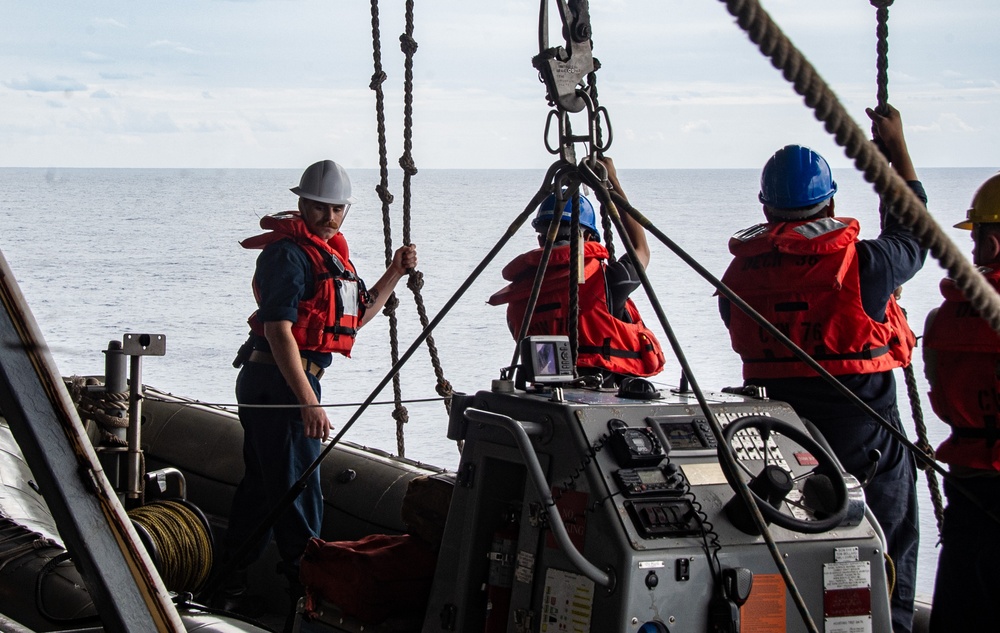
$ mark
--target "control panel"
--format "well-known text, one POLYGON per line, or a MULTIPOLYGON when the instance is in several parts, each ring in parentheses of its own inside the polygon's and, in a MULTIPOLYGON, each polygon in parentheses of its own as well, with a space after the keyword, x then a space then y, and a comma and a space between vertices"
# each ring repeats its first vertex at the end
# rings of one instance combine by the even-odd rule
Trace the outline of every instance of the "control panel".
POLYGON ((510 390, 503 386, 461 398, 453 406, 449 438, 466 441, 423 631, 438 633, 483 629, 483 621, 497 611, 507 614, 505 630, 540 630, 543 622, 561 630, 609 633, 726 630, 715 625, 737 612, 743 620, 742 630, 806 632, 754 519, 745 522, 737 510, 745 506, 728 479, 740 477, 776 518, 761 510, 773 539, 807 601, 811 616, 825 618, 824 630, 890 630, 888 588, 878 535, 864 517, 862 497, 855 522, 837 519, 828 526, 812 529, 840 509, 825 502, 832 489, 819 480, 833 482, 838 474, 818 443, 801 441, 810 432, 788 404, 729 393, 708 394, 708 412, 688 393, 670 390, 651 398, 630 397, 629 393, 579 388, 510 390), (511 541, 512 582, 492 592, 510 602, 484 601, 482 586, 490 584, 493 548, 511 541), (709 414, 721 423, 740 463, 735 474, 719 463, 719 441, 709 425, 709 414), (515 526, 503 519, 511 506, 520 510, 515 526), (727 574, 750 581, 727 585, 727 574))

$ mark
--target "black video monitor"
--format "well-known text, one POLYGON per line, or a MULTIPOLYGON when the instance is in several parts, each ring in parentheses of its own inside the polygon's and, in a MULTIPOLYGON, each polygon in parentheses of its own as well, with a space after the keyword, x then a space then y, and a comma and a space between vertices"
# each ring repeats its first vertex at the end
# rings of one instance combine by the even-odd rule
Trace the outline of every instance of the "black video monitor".
POLYGON ((525 338, 522 342, 521 353, 522 364, 527 373, 524 380, 529 383, 560 383, 573 381, 575 377, 568 337, 564 336, 533 336, 525 338))

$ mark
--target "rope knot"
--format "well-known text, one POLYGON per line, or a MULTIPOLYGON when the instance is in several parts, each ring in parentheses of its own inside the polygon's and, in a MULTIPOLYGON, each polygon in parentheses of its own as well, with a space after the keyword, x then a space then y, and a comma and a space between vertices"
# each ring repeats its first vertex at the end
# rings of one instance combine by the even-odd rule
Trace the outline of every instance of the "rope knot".
POLYGON ((400 35, 400 46, 401 50, 404 54, 412 56, 416 52, 418 45, 416 41, 408 34, 405 33, 400 35))
POLYGON ((383 314, 387 316, 392 316, 399 304, 399 299, 394 292, 387 300, 384 306, 383 310, 383 314))
POLYGON ((379 70, 373 74, 371 81, 369 86, 371 90, 378 90, 383 83, 387 80, 387 74, 383 71, 379 70))
POLYGON ((402 168, 407 175, 412 176, 416 175, 418 171, 412 158, 409 154, 404 154, 406 155, 400 157, 399 162, 400 167, 402 168))
POLYGON ((397 422, 404 424, 409 421, 408 412, 407 407, 401 405, 393 411, 392 416, 397 422))
POLYGON ((393 195, 384 184, 380 184, 375 187, 375 190, 383 204, 391 205, 394 199, 393 195))
MULTIPOLYGON (((915 442, 915 446, 928 457, 929 457, 932 462, 936 460, 934 448, 925 440, 920 440, 915 442)), ((917 467, 924 471, 932 471, 932 466, 917 459, 917 467)))
POLYGON ((412 291, 416 292, 422 289, 424 282, 424 280, 422 272, 414 270, 409 276, 407 283, 407 287, 412 291))
POLYGON ((438 380, 436 387, 436 392, 441 396, 445 398, 449 398, 453 396, 453 387, 449 381, 443 378, 438 380))
POLYGON ((892 5, 894 0, 870 0, 871 5, 876 8, 887 8, 892 5))

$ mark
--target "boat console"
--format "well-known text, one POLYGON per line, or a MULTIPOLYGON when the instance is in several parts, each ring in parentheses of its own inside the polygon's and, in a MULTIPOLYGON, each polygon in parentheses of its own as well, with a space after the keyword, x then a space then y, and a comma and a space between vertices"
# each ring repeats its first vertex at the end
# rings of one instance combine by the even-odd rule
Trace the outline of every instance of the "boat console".
POLYGON ((785 565, 820 631, 889 631, 890 621, 882 541, 877 524, 865 517, 863 490, 854 478, 846 474, 786 403, 728 393, 707 394, 709 409, 725 430, 724 441, 732 445, 738 468, 727 468, 708 420, 693 394, 642 389, 617 391, 561 388, 554 382, 527 382, 527 389, 517 389, 511 381, 497 380, 492 390, 455 398, 448 435, 465 443, 423 631, 561 631, 643 633, 723 631, 795 632, 808 630, 750 510, 734 488, 735 476, 746 480, 785 565))

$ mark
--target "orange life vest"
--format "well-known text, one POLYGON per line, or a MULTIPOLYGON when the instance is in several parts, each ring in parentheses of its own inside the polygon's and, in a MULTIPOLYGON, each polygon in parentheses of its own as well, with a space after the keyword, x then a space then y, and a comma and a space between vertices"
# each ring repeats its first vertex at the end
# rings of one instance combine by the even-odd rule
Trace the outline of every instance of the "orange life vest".
MULTIPOLYGON (((888 298, 885 322, 876 322, 865 313, 861 293, 856 242, 859 226, 856 220, 848 218, 823 218, 817 220, 760 224, 740 232, 730 239, 729 248, 735 257, 723 277, 723 282, 833 375, 866 374, 886 371, 909 364, 915 340, 895 299, 888 298)), ((815 377, 816 373, 738 308, 733 306, 729 327, 733 348, 743 359, 744 379, 764 378, 815 377)))
MULTIPOLYGON (((349 258, 349 251, 346 239, 339 232, 327 242, 312 234, 296 210, 263 217, 259 224, 269 232, 240 241, 243 247, 249 249, 263 249, 268 245, 284 239, 292 239, 308 257, 313 272, 314 290, 312 298, 299 300, 297 320, 292 326, 292 333, 300 350, 339 353, 349 357, 363 313, 361 298, 364 283, 356 276, 355 269, 349 258)), ((252 333, 263 337, 263 324, 255 311, 248 320, 252 333)), ((260 302, 255 280, 254 295, 260 302)))
MULTIPOLYGON (((660 344, 650 330, 644 325, 636 307, 630 298, 626 301, 625 308, 631 323, 610 314, 604 273, 608 252, 599 242, 584 242, 584 281, 579 290, 578 357, 577 366, 601 368, 620 374, 634 376, 651 376, 662 371, 665 360, 660 344)), ((569 303, 568 297, 570 247, 566 245, 553 248, 537 304, 526 335, 566 335, 568 331, 569 303)), ((518 256, 503 269, 502 276, 512 283, 494 294, 488 301, 492 305, 508 304, 507 322, 512 335, 516 336, 523 320, 535 274, 540 263, 543 249, 536 249, 518 256)))
MULTIPOLYGON (((952 428, 952 433, 936 451, 937 459, 950 464, 989 470, 1000 470, 1000 432, 998 428, 998 405, 1000 398, 1000 336, 981 318, 951 279, 945 278, 939 286, 945 299, 924 335, 924 347, 932 352, 935 379, 929 394, 934 412, 952 428)), ((980 269, 993 287, 1000 292, 1000 265, 980 269)))

